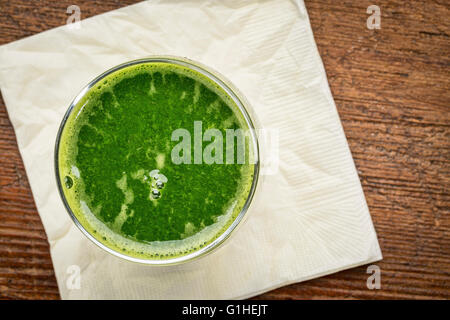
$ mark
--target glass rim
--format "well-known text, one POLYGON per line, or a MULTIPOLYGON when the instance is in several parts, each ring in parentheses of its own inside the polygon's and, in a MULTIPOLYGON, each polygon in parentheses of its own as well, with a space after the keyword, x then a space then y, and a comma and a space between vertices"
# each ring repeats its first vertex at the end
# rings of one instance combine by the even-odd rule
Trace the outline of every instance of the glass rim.
POLYGON ((158 55, 134 60, 123 63, 109 69, 98 76, 91 81, 78 93, 70 104, 64 115, 58 130, 55 143, 54 156, 54 163, 57 186, 60 196, 67 211, 72 220, 78 228, 85 236, 102 249, 115 256, 126 260, 147 265, 175 265, 191 261, 209 254, 223 244, 237 228, 244 219, 254 197, 258 184, 260 168, 260 151, 258 139, 256 132, 255 121, 250 115, 248 108, 252 111, 248 102, 236 87, 222 75, 208 67, 198 62, 189 59, 176 56, 158 55), (251 134, 255 160, 253 174, 252 184, 246 200, 240 212, 229 226, 215 239, 207 245, 197 250, 185 255, 173 258, 165 259, 147 259, 130 256, 109 247, 101 242, 85 229, 72 210, 68 202, 64 193, 59 170, 59 150, 62 134, 66 124, 75 107, 93 86, 112 73, 131 66, 145 63, 169 63, 179 65, 198 72, 212 81, 222 89, 236 105, 242 114, 249 128, 251 134))

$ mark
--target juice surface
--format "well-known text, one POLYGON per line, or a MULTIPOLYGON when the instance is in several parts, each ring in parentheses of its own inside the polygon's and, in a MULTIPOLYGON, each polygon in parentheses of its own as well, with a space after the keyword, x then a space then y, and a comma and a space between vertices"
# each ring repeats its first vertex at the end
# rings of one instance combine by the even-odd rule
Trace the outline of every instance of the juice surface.
MULTIPOLYGON (((156 62, 130 66, 112 73, 93 86, 75 106, 65 125, 61 138, 59 152, 59 176, 67 202, 82 226, 98 240, 110 248, 138 258, 165 259, 188 254, 210 243, 227 229, 242 209, 249 194, 254 172, 254 164, 250 164, 253 150, 247 147, 245 163, 225 163, 225 155, 223 163, 194 163, 195 126, 201 124, 201 133, 211 128, 219 130, 224 137, 223 150, 227 148, 225 144, 226 130, 248 129, 241 112, 225 92, 206 76, 185 67, 169 63, 156 62), (191 136, 190 163, 174 163, 172 151, 181 140, 172 141, 174 131, 181 128, 187 130, 191 136)), ((202 151, 214 138, 209 141, 200 141, 202 151)), ((232 148, 237 150, 237 142, 232 148)))

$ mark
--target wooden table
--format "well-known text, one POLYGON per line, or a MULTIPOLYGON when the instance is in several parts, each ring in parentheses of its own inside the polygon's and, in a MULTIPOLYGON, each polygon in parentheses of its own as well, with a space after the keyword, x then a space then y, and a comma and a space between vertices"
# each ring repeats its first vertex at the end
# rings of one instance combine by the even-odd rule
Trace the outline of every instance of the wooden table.
MULTIPOLYGON (((305 0, 317 44, 325 66, 332 91, 360 177, 385 260, 376 264, 381 268, 381 290, 369 290, 366 285, 367 267, 360 267, 317 279, 284 287, 264 294, 258 297, 268 299, 296 299, 347 298, 351 299, 422 298, 450 298, 450 164, 450 10, 450 2, 446 0, 408 1, 401 0, 365 1, 305 0), (366 8, 375 3, 381 8, 381 30, 369 30, 366 25, 366 8)), ((60 299, 53 270, 47 239, 35 206, 4 101, 0 98, 0 299, 60 299)), ((138 1, 96 0, 59 1, 43 0, 0 0, 0 45, 65 24, 68 15, 65 10, 75 2, 81 9, 82 19, 138 1)))

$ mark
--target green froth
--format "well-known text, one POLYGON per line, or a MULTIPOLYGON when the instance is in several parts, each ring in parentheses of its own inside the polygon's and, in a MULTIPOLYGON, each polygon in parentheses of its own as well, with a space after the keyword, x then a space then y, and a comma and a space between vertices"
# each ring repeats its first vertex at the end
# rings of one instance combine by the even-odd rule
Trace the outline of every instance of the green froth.
POLYGON ((243 164, 174 164, 171 160, 171 150, 178 142, 171 141, 171 133, 178 128, 188 129, 194 140, 194 121, 202 121, 203 129, 212 128, 219 129, 225 138, 225 129, 248 129, 242 115, 237 107, 224 91, 209 79, 197 72, 174 64, 164 63, 148 63, 126 67, 109 75, 99 82, 77 103, 63 130, 59 152, 60 179, 63 183, 65 196, 73 212, 85 229, 106 246, 136 258, 166 259, 187 254, 212 242, 226 230, 240 212, 249 194, 254 168, 248 161, 243 164), (160 189, 149 173, 156 169, 168 179, 160 189), (160 193, 160 198, 152 198, 152 189, 160 193))

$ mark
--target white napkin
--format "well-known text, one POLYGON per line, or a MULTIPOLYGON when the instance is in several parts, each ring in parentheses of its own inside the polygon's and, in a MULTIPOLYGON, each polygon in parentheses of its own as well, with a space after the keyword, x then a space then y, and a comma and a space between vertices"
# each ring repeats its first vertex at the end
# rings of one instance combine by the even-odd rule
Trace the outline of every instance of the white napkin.
POLYGON ((381 253, 362 190, 313 37, 303 1, 274 0, 262 1, 147 1, 84 20, 78 30, 64 26, 0 47, 0 86, 16 135, 36 204, 51 246, 51 254, 62 299, 90 298, 123 299, 210 299, 245 298, 285 285, 321 276, 381 259, 381 253), (62 117, 75 95, 93 78, 109 68, 126 61, 156 54, 184 56, 212 67, 224 75, 239 88, 253 106, 262 127, 279 129, 279 165, 277 174, 265 176, 259 199, 251 209, 247 220, 224 246, 204 258, 182 265, 166 267, 152 267, 124 261, 105 252, 89 241, 75 226, 64 208, 56 187, 53 163, 55 137, 62 117))

